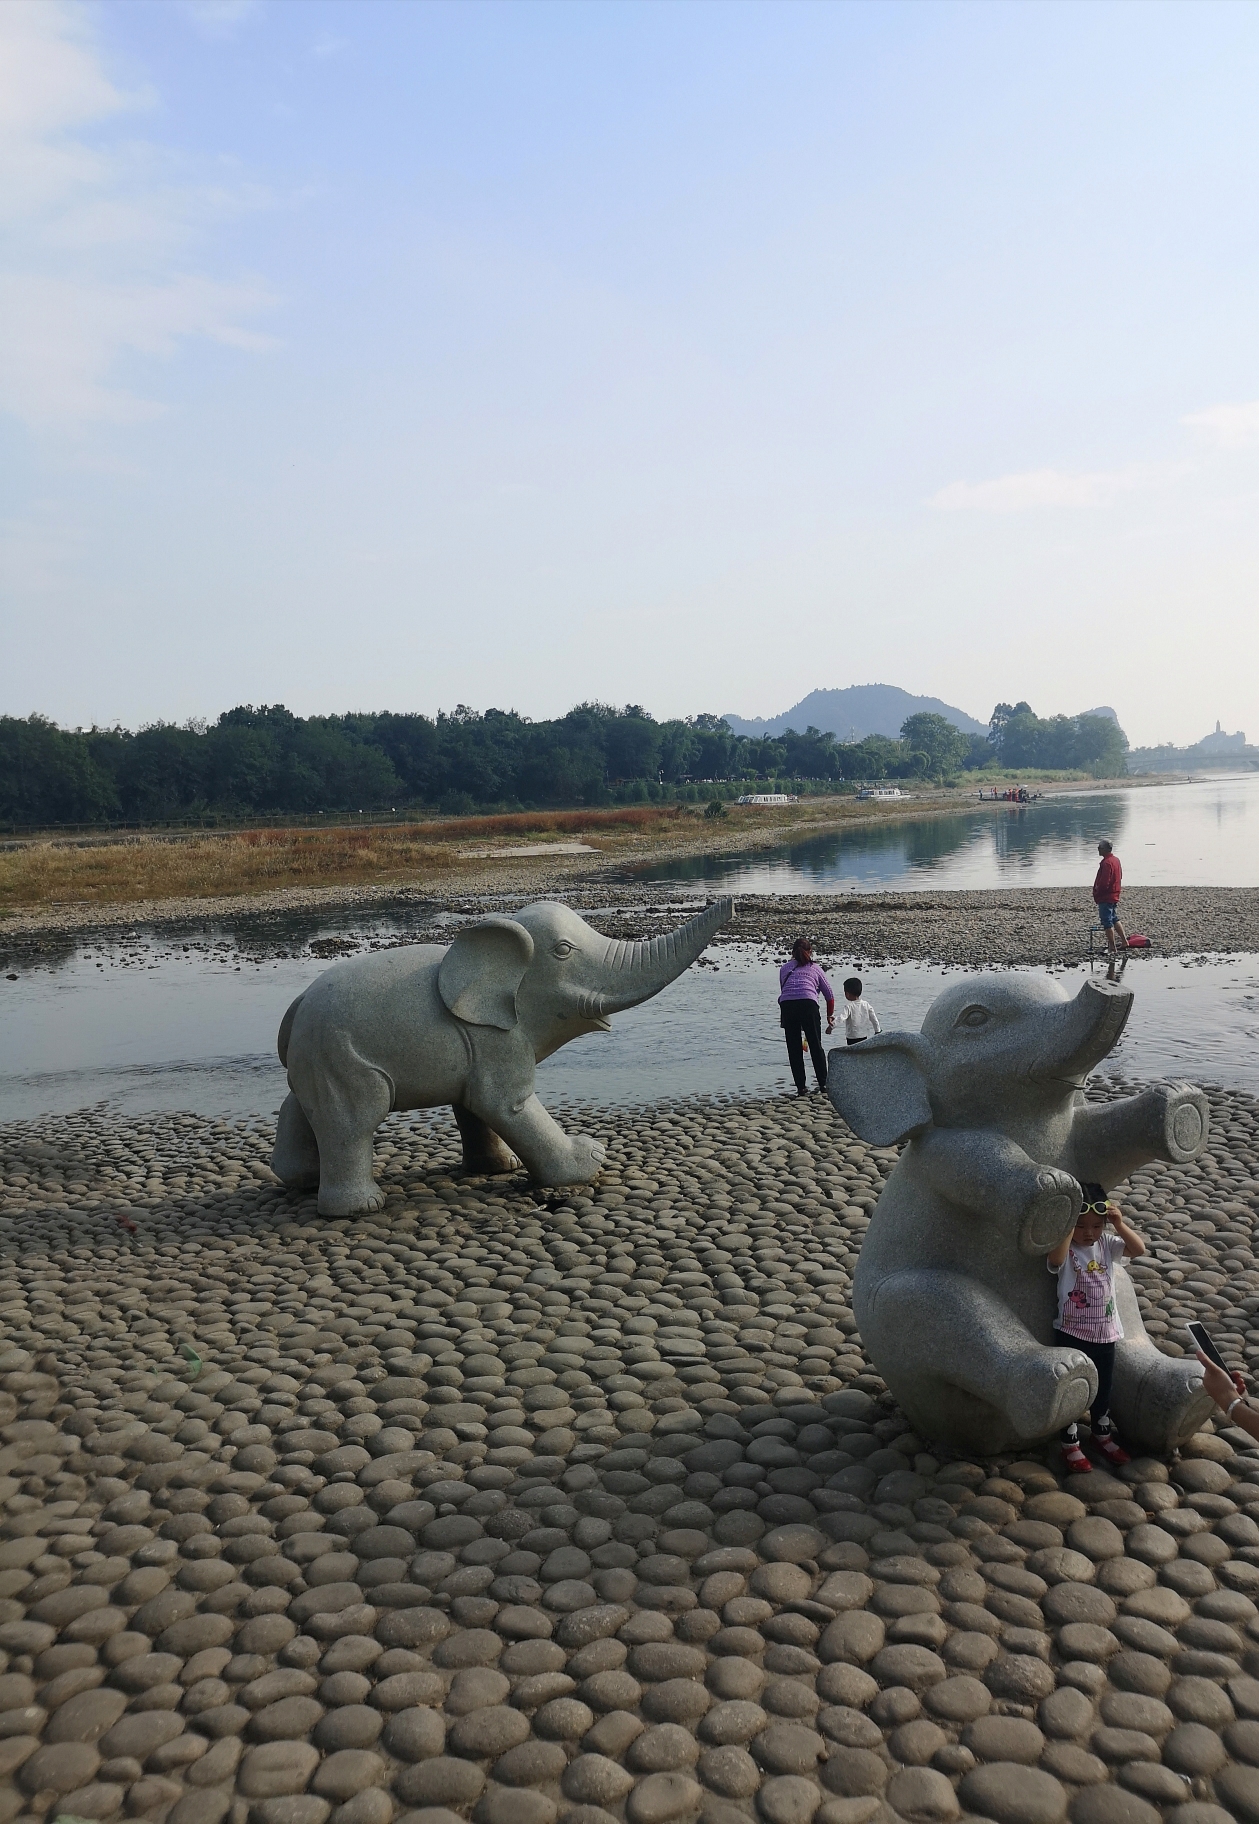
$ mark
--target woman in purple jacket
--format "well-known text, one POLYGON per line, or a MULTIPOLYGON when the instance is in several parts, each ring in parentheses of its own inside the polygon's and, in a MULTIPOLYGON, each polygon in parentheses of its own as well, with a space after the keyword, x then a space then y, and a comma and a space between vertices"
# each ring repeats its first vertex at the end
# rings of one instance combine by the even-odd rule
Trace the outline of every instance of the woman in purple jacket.
POLYGON ((827 1005, 827 1034, 833 1033, 835 998, 827 977, 813 959, 813 950, 808 940, 802 937, 793 943, 791 960, 780 967, 780 1023, 785 1033, 790 1065, 798 1097, 807 1095, 803 1054, 806 1041, 811 1055, 819 1092, 824 1089, 826 1080, 826 1061, 821 1042, 821 1024, 818 994, 824 995, 827 1005))

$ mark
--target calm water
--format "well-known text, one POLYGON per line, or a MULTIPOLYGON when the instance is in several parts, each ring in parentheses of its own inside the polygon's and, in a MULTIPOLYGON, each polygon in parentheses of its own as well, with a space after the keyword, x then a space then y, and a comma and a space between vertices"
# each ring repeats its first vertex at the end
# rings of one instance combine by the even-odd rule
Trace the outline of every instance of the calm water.
POLYGON ((677 883, 701 892, 796 893, 1088 885, 1097 866, 1096 841, 1108 836, 1121 856, 1126 885, 1259 886, 1259 773, 1169 785, 1056 795, 1029 806, 974 804, 969 810, 933 814, 811 838, 781 847, 671 861, 634 872, 636 881, 677 883))
MULTIPOLYGON (((105 1102, 122 1111, 188 1110, 211 1116, 238 1116, 277 1110, 287 1087, 273 1047, 279 1020, 292 998, 329 964, 312 955, 250 958, 215 938, 198 948, 133 942, 108 951, 97 947, 0 983, 0 1120, 31 1118, 105 1102)), ((551 1102, 640 1103, 695 1094, 762 1094, 790 1088, 785 1049, 777 1018, 777 958, 751 946, 721 946, 712 953, 718 966, 696 965, 656 999, 615 1018, 611 1035, 588 1035, 552 1057, 539 1070, 539 1091, 551 1102)), ((1138 997, 1123 1040, 1104 1068, 1134 1077, 1183 1076, 1259 1091, 1259 957, 1197 962, 1134 957, 1127 973, 1138 997)), ((958 971, 919 964, 865 969, 866 992, 885 1026, 917 1028, 930 1001, 958 971)), ((1066 985, 1084 978, 1080 969, 1059 972, 1066 985)))
MULTIPOLYGON (((274 1111, 286 1092, 274 1038, 286 1005, 345 947, 354 950, 406 940, 447 941, 454 919, 414 905, 368 922, 356 913, 242 921, 236 928, 206 927, 177 937, 140 931, 74 945, 0 980, 0 1119, 31 1118, 103 1102, 131 1112, 183 1109, 215 1116, 274 1111)), ((637 877, 694 889, 795 892, 1071 884, 1086 892, 1096 864, 1095 840, 1109 833, 1131 884, 1259 885, 1259 774, 1164 787, 1065 795, 1025 808, 990 806, 817 838, 780 850, 668 864, 637 877)), ((719 966, 695 966, 659 998, 616 1018, 611 1035, 593 1035, 556 1054, 538 1073, 541 1093, 554 1101, 641 1102, 698 1093, 762 1094, 789 1086, 776 1005, 776 959, 758 947, 720 946, 710 953, 719 966)), ((1259 956, 1191 961, 1134 957, 1127 976, 1138 997, 1125 1037, 1106 1068, 1134 1076, 1182 1075, 1259 1091, 1259 956)), ((867 990, 886 1026, 916 1027, 950 971, 924 964, 868 969, 867 990)))

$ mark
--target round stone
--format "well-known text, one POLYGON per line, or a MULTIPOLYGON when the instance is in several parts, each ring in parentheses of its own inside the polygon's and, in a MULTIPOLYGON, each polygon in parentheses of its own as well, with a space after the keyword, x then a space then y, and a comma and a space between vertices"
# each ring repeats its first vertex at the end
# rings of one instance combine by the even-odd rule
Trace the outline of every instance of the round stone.
POLYGON ((1071 1824, 1160 1824, 1159 1814, 1152 1805, 1135 1793, 1124 1790, 1114 1785, 1105 1784, 1081 1788, 1073 1797, 1070 1808, 1071 1824))
POLYGON ((1040 1758, 1046 1741, 1042 1733, 1034 1723, 1018 1717, 985 1715, 971 1723, 962 1736, 963 1743, 980 1761, 1012 1763, 1034 1766, 1040 1758))
POLYGON ((761 1772, 747 1750, 736 1745, 726 1745, 705 1750, 700 1756, 695 1770, 704 1786, 725 1798, 734 1799, 746 1797, 757 1791, 761 1783, 761 1772))
POLYGON ((327 1713, 316 1727, 315 1736, 316 1743, 327 1752, 370 1749, 379 1737, 384 1724, 384 1717, 378 1709, 362 1704, 342 1705, 327 1713))
POLYGON ((1220 1730, 1234 1719, 1233 1707, 1226 1691, 1209 1679, 1201 1677, 1182 1677, 1174 1679, 1166 1692, 1166 1702, 1175 1715, 1183 1721, 1200 1723, 1220 1730))
POLYGON ((994 1696, 1025 1704, 1035 1704, 1054 1690, 1055 1680, 1053 1669, 1038 1657, 1030 1654, 1001 1654, 989 1667, 985 1675, 985 1682, 994 1696))
POLYGON ((758 1811, 767 1824, 809 1824, 822 1799, 822 1793, 814 1781, 798 1776, 778 1776, 767 1780, 760 1790, 757 1800, 758 1811))
POLYGON ((319 1795, 336 1800, 347 1800, 367 1789, 380 1786, 384 1780, 385 1764, 381 1757, 371 1752, 359 1750, 344 1750, 330 1755, 322 1762, 315 1775, 311 1788, 319 1795))
POLYGON ((934 1715, 950 1722, 965 1724, 987 1713, 992 1703, 991 1694, 981 1681, 965 1674, 952 1676, 929 1688, 924 1695, 925 1707, 934 1715))
POLYGON ((669 1824, 673 1820, 689 1817, 698 1812, 703 1802, 703 1789, 695 1780, 680 1772, 660 1772, 649 1775, 634 1787, 627 1800, 626 1813, 629 1824, 669 1824))
POLYGON ((820 1770, 822 1779, 827 1788, 841 1797, 850 1798, 882 1794, 887 1781, 888 1769, 884 1760, 869 1749, 842 1746, 832 1749, 820 1770))
POLYGON ((1067 1795, 1060 1782, 1044 1771, 1013 1762, 995 1762, 973 1769, 961 1782, 958 1795, 966 1809, 1001 1824, 1057 1824, 1066 1812, 1067 1795))
POLYGON ((1215 1774, 1213 1781, 1217 1797, 1236 1819, 1242 1820, 1244 1824, 1259 1824, 1259 1769, 1234 1763, 1223 1768, 1215 1774))
POLYGON ((908 1767, 894 1775, 887 1789, 887 1802, 898 1816, 913 1820, 940 1821, 945 1824, 959 1815, 960 1807, 957 1795, 951 1782, 943 1773, 926 1766, 908 1767))
POLYGON ((1162 1746, 1162 1758, 1167 1767, 1191 1777, 1208 1776, 1216 1772, 1227 1759, 1226 1751, 1217 1731, 1204 1724, 1195 1722, 1181 1722, 1167 1737, 1162 1746))
POLYGON ((528 1738, 530 1731, 529 1720, 519 1711, 506 1705, 492 1705, 455 1719, 450 1725, 447 1735, 448 1744, 453 1753, 472 1759, 481 1759, 499 1755, 516 1746, 528 1738))
POLYGON ((578 1803, 608 1806, 619 1802, 634 1784, 633 1776, 615 1761, 601 1754, 584 1754, 573 1760, 564 1772, 561 1784, 565 1796, 578 1803))
POLYGON ((668 1771, 691 1766, 697 1759, 699 1750, 697 1741, 690 1730, 675 1724, 658 1724, 639 1733, 629 1749, 627 1759, 633 1769, 641 1774, 668 1771))
POLYGON ((944 1662, 937 1654, 922 1646, 906 1644, 883 1647, 874 1657, 871 1663, 871 1672, 881 1686, 902 1686, 920 1692, 935 1684, 943 1682, 948 1675, 944 1662))

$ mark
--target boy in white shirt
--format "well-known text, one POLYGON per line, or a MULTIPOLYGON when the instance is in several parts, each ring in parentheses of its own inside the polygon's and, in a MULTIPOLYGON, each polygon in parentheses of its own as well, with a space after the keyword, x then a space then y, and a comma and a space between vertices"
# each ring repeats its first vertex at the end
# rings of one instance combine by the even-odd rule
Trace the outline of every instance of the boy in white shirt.
POLYGON ((877 1016, 869 1002, 862 998, 862 983, 860 978, 852 977, 843 982, 845 1005, 842 1016, 847 1045, 856 1044, 881 1031, 877 1016))

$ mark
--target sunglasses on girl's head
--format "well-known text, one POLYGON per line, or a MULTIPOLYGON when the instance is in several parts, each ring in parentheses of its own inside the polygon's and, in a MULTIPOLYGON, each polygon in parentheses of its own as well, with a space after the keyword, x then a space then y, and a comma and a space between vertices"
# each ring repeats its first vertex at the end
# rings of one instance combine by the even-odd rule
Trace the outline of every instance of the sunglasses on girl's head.
POLYGON ((1108 1200, 1099 1202, 1085 1202, 1081 1207, 1081 1214, 1089 1213, 1106 1214, 1109 1208, 1108 1200))

